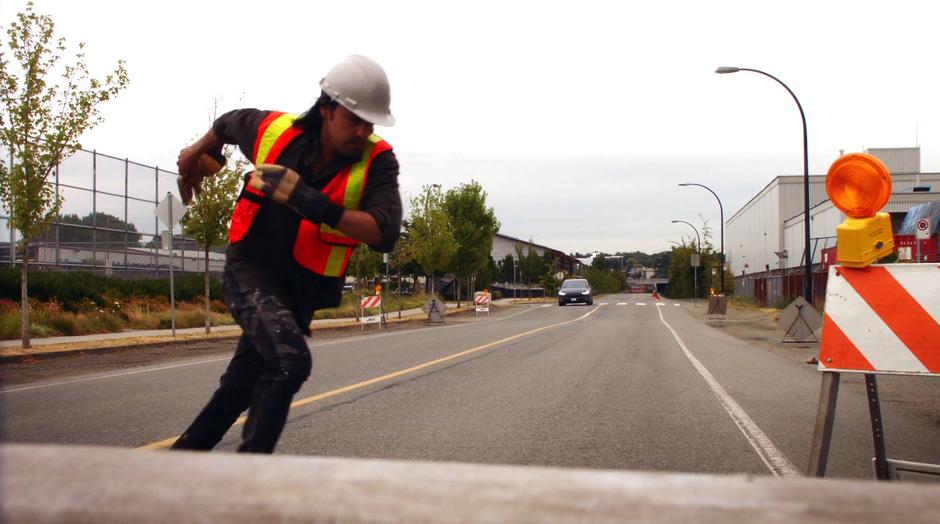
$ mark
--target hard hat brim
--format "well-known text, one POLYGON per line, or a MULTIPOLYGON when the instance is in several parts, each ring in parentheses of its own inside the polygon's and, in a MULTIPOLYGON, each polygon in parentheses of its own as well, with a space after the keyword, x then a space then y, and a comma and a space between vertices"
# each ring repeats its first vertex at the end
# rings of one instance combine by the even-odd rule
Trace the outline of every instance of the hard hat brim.
POLYGON ((386 114, 375 114, 353 109, 345 107, 351 112, 362 119, 375 125, 389 127, 394 126, 396 121, 394 117, 390 112, 386 114))

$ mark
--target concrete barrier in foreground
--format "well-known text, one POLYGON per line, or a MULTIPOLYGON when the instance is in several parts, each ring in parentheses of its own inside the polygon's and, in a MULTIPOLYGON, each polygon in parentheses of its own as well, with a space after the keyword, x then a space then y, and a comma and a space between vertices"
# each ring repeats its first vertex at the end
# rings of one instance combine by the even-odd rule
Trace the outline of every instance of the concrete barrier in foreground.
POLYGON ((8 444, 0 446, 0 521, 11 523, 155 523, 224 522, 229 523, 288 522, 608 522, 613 523, 636 522, 776 522, 827 523, 940 522, 940 487, 918 484, 834 480, 654 473, 285 456, 248 456, 224 453, 144 452, 125 449, 8 444))

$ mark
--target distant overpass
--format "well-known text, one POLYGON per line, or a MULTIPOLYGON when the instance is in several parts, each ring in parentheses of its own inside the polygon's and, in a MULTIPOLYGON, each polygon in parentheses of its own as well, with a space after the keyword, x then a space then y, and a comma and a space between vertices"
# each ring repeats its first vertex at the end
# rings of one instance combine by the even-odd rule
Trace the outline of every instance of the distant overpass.
POLYGON ((669 279, 663 278, 648 278, 644 279, 627 279, 627 287, 629 291, 636 293, 657 291, 662 292, 668 285, 669 279))

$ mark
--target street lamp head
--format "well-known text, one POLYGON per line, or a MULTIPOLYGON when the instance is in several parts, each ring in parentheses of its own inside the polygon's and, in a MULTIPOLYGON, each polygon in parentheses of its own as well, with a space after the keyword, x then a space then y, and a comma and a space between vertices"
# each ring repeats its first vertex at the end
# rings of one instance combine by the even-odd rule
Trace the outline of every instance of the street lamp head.
POLYGON ((716 69, 715 73, 720 74, 724 74, 735 73, 741 70, 739 69, 741 68, 733 67, 728 67, 724 66, 716 69))
POLYGON ((678 186, 682 187, 687 186, 691 185, 689 184, 691 183, 679 183, 678 186))
POLYGON ((679 221, 677 220, 671 220, 671 223, 679 223, 679 221))

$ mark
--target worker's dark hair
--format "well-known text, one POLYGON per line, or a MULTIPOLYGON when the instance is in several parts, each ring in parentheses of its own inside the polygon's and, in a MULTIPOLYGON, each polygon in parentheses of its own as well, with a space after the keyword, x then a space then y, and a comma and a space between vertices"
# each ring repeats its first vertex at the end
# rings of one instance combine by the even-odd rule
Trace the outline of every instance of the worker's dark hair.
POLYGON ((291 123, 293 127, 316 132, 319 132, 322 124, 322 118, 319 111, 321 107, 334 107, 339 104, 323 91, 314 105, 307 111, 302 114, 291 123))

